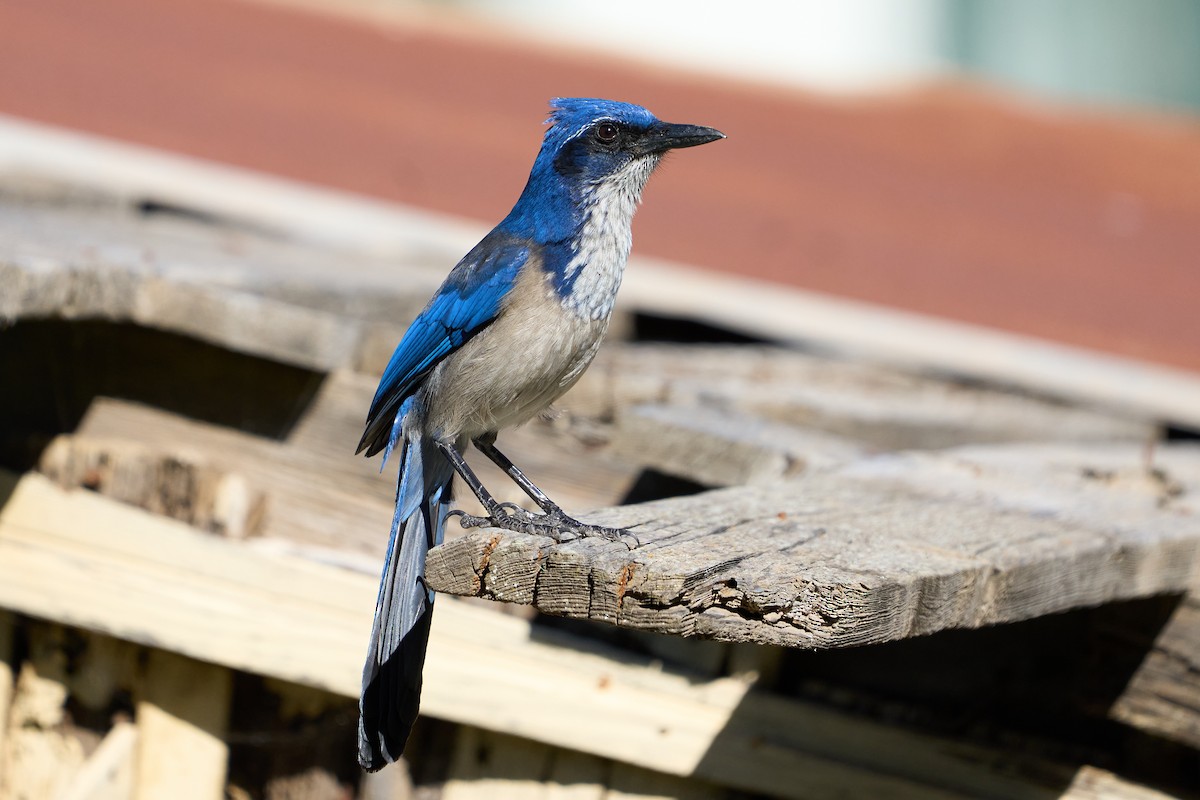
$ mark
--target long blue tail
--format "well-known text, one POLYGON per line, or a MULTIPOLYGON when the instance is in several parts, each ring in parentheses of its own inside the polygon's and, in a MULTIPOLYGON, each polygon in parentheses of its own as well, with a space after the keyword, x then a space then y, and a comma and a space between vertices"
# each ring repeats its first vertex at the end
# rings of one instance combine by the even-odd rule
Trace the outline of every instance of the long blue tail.
POLYGON ((360 700, 359 761, 365 769, 375 771, 400 758, 419 709, 423 666, 429 634, 434 596, 424 583, 427 550, 442 540, 446 515, 449 508, 453 470, 429 440, 404 441, 398 480, 396 504, 363 678, 360 700))

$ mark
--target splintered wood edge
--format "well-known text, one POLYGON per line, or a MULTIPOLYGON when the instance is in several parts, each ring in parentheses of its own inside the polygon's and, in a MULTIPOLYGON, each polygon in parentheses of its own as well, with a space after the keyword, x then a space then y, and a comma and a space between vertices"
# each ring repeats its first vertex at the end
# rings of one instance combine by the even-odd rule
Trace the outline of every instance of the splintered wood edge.
POLYGON ((1101 603, 1187 589, 1200 565, 1200 526, 1171 520, 1134 520, 1144 528, 1118 533, 1069 517, 1049 519, 979 501, 938 499, 829 475, 771 487, 746 487, 597 512, 588 521, 635 530, 639 546, 593 538, 557 543, 548 538, 490 529, 473 532, 430 551, 426 581, 437 591, 536 606, 542 612, 670 634, 819 649, 878 643, 954 628, 972 628, 1030 618, 1101 603), (824 510, 812 498, 834 498, 824 510))

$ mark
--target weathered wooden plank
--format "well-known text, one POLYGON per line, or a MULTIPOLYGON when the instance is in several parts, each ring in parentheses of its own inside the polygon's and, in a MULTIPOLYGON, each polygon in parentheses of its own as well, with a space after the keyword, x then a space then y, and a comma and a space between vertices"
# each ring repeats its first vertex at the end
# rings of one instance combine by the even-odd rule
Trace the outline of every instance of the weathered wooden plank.
MULTIPOLYGON (((394 286, 382 259, 341 250, 297 246, 230 221, 226 226, 120 214, 120 206, 62 205, 61 201, 29 205, 0 203, 0 277, 10 289, 0 304, 1 316, 59 316, 126 320, 198 337, 233 349, 322 370, 352 365, 377 373, 409 318, 435 283, 442 269, 426 263, 428 255, 408 252, 401 265, 410 285, 394 286)), ((776 422, 814 426, 862 440, 875 447, 926 446, 1019 438, 1125 438, 1150 436, 1149 424, 862 366, 844 364, 776 350, 637 348, 603 360, 566 403, 568 408, 592 405, 595 396, 619 395, 628 401, 669 395, 673 406, 701 402, 776 422)), ((773 429, 778 438, 796 440, 792 449, 763 451, 762 442, 762 420, 739 425, 737 413, 719 426, 725 434, 693 440, 726 457, 691 459, 679 443, 688 434, 675 423, 688 411, 646 412, 620 421, 610 457, 644 451, 651 466, 709 482, 736 483, 748 468, 751 477, 793 471, 831 448, 782 426, 773 429), (695 465, 736 465, 740 468, 695 473, 695 465), (792 451, 808 449, 809 459, 792 451)), ((594 451, 588 460, 560 461, 558 465, 602 461, 594 451)))
MULTIPOLYGON (((326 378, 309 408, 284 444, 133 404, 104 399, 96 400, 74 437, 60 442, 43 454, 41 469, 65 485, 90 485, 156 511, 172 505, 194 524, 238 535, 251 532, 324 546, 381 552, 393 494, 392 479, 378 475, 378 462, 355 458, 349 453, 374 390, 374 378, 340 370, 326 378), (194 487, 193 498, 167 502, 183 483, 194 487)), ((580 434, 573 416, 566 425, 538 423, 504 434, 500 444, 563 505, 574 510, 612 504, 624 497, 641 467, 651 466, 705 483, 723 484, 770 480, 850 458, 865 447, 835 435, 692 402, 700 383, 678 392, 685 405, 639 407, 618 414, 616 423, 596 435, 580 434), (612 440, 608 446, 595 446, 595 438, 612 440)), ((498 499, 530 505, 529 500, 488 461, 469 456, 498 499)), ((703 348, 696 354, 697 370, 712 369, 703 348)), ((474 510, 470 496, 463 505, 474 510)))
POLYGON ((0 753, 0 800, 23 800, 27 798, 55 797, 69 786, 75 773, 84 761, 84 743, 68 729, 65 702, 68 696, 67 657, 64 646, 65 630, 60 626, 45 626, 30 637, 28 658, 20 667, 8 718, 8 732, 4 751, 0 753))
POLYGON ((1091 403, 1189 427, 1200 427, 1200 378, 1194 372, 983 327, 782 286, 775 283, 710 273, 681 265, 645 259, 632 265, 622 287, 622 303, 664 316, 705 321, 716 326, 780 342, 917 371, 928 370, 1087 404, 1091 403))
MULTIPOLYGON (((145 642, 224 665, 269 674, 354 696, 358 693, 361 654, 376 591, 374 575, 353 573, 200 534, 183 525, 82 492, 63 492, 36 475, 23 479, 0 517, 0 605, 145 642), (41 588, 52 583, 70 590, 48 594, 41 588)), ((730 714, 745 696, 747 685, 730 678, 693 684, 687 677, 646 671, 644 664, 599 657, 567 636, 561 646, 532 639, 528 622, 451 602, 440 603, 427 662, 424 709, 437 717, 505 729, 514 734, 683 775, 695 770, 730 714), (548 690, 539 676, 554 673, 555 700, 530 705, 530 692, 548 690), (585 731, 576 724, 581 717, 592 721, 585 731)), ((818 773, 848 776, 855 770, 817 760, 808 765, 818 773)), ((897 796, 922 796, 916 789, 897 796)))
POLYGON ((353 456, 353 443, 349 438, 342 452, 333 457, 272 440, 131 403, 101 398, 94 402, 74 435, 65 440, 80 443, 64 450, 48 449, 40 468, 68 486, 72 476, 86 476, 90 458, 77 458, 91 452, 113 464, 123 464, 134 474, 120 482, 127 486, 147 486, 151 490, 127 491, 122 494, 138 505, 148 505, 137 498, 156 500, 155 488, 163 485, 153 472, 158 465, 186 464, 198 479, 192 483, 185 504, 194 523, 202 517, 218 520, 216 501, 221 484, 243 489, 248 507, 246 523, 257 536, 283 537, 308 544, 353 552, 382 553, 390 520, 394 489, 392 480, 378 474, 378 465, 353 456), (141 459, 131 457, 127 442, 135 442, 145 455, 141 459), (59 452, 69 460, 60 465, 59 452))
MULTIPOLYGON (((1023 337, 732 276, 701 272, 678 265, 635 257, 622 292, 622 306, 667 316, 702 320, 778 340, 835 348, 923 368, 929 367, 1074 398, 1136 408, 1146 415, 1200 425, 1200 379, 1186 372, 1051 344, 1023 337)), ((335 241, 344 247, 388 254, 396 267, 389 276, 386 262, 376 259, 379 289, 371 294, 385 302, 390 287, 404 281, 411 268, 435 264, 440 275, 487 230, 441 215, 307 187, 290 182, 8 119, 0 126, 0 162, 23 174, 56 176, 57 181, 94 186, 137 203, 149 197, 214 220, 228 219, 243 227, 275 229, 302 240, 335 241)))
POLYGON ((400 266, 377 256, 296 243, 235 224, 224 226, 153 216, 145 217, 90 205, 21 204, 0 198, 0 280, 7 289, 0 297, 0 317, 12 320, 40 317, 96 318, 131 322, 191 336, 236 350, 320 370, 353 365, 366 332, 363 323, 402 323, 416 314, 437 285, 449 265, 432 265, 417 257, 400 266))
MULTIPOLYGON (((501 434, 499 445, 548 491, 562 503, 574 507, 590 507, 615 503, 623 496, 635 478, 639 468, 638 460, 615 454, 560 426, 552 419, 538 420, 501 434)), ((377 375, 338 371, 325 380, 313 403, 286 440, 290 446, 326 460, 321 469, 326 470, 347 458, 361 434, 364 420, 377 384, 377 375)), ((471 451, 466 456, 480 476, 499 499, 534 506, 490 461, 471 451)), ((379 460, 354 459, 357 473, 368 477, 377 490, 379 481, 379 460)), ((384 481, 390 502, 395 483, 388 476, 384 481)), ((460 492, 460 500, 469 500, 469 493, 460 492)))
POLYGON ((867 445, 838 435, 702 405, 641 405, 618 412, 610 445, 615 454, 644 465, 709 486, 723 486, 761 483, 795 477, 810 469, 826 467, 854 459, 867 451, 867 445))
POLYGON ((180 800, 219 800, 223 797, 228 757, 228 747, 225 740, 232 689, 230 670, 157 649, 151 651, 140 684, 136 707, 136 721, 139 731, 134 800, 155 800, 168 797, 180 800))
POLYGON ((695 406, 832 433, 878 449, 928 449, 975 443, 1019 441, 1148 441, 1156 436, 1155 426, 1147 420, 1091 410, 1019 394, 862 363, 812 355, 776 347, 737 345, 680 345, 640 344, 605 347, 591 368, 560 404, 566 409, 584 416, 618 419, 630 409, 644 405, 695 406))
POLYGON ((39 470, 63 487, 82 487, 214 533, 240 538, 256 533, 263 516, 266 500, 262 492, 251 490, 242 474, 217 469, 196 459, 187 447, 170 455, 147 446, 144 441, 60 436, 47 447, 39 461, 39 470))
POLYGON ((800 475, 804 470, 846 461, 870 451, 1012 441, 1149 441, 1157 437, 1155 426, 1144 420, 1080 408, 1013 393, 777 348, 756 346, 615 344, 605 349, 583 380, 559 403, 576 423, 590 420, 614 454, 712 487, 756 483, 800 475))
MULTIPOLYGON (((706 322, 770 339, 839 351, 920 369, 930 369, 1119 408, 1129 408, 1146 417, 1200 427, 1200 377, 1186 371, 1103 354, 967 324, 915 314, 733 275, 722 275, 635 255, 625 280, 619 308, 706 322)), ((307 186, 290 181, 78 134, 21 120, 0 121, 0 163, 4 172, 100 190, 134 204, 149 199, 194 212, 203 218, 235 220, 235 225, 283 232, 299 241, 331 243, 373 258, 356 258, 327 273, 339 282, 358 269, 374 271, 375 287, 352 297, 367 308, 400 307, 391 292, 406 283, 414 269, 432 268, 430 291, 455 261, 486 232, 486 227, 443 215, 307 186)), ((308 292, 309 297, 339 296, 339 287, 308 292)), ((395 336, 382 336, 383 348, 390 348, 395 336)), ((415 312, 429 291, 410 309, 396 318, 415 312)))
MULTIPOLYGON (((42 476, 32 475, 22 479, 0 513, 2 539, 0 606, 162 648, 210 662, 330 688, 352 696, 353 677, 374 602, 374 578, 294 558, 276 557, 197 531, 184 524, 86 492, 61 490, 42 476), (47 592, 45 586, 60 586, 63 591, 47 592), (309 595, 312 585, 323 590, 309 595)), ((10 491, 16 480, 10 473, 0 473, 10 491)))
MULTIPOLYGON (((11 612, 5 609, 0 609, 0 765, 5 762, 7 750, 6 742, 9 724, 10 708, 14 694, 16 677, 15 655, 14 651, 15 617, 11 612)), ((0 778, 0 788, 4 781, 0 778)))
MULTIPOLYGON (((850 794, 886 798, 962 798, 984 785, 997 798, 1051 798, 1069 782, 1070 769, 988 749, 850 717, 828 708, 750 690, 748 684, 732 678, 709 679, 651 668, 647 661, 560 633, 534 632, 528 621, 443 598, 436 614, 425 674, 424 710, 431 715, 678 776, 686 776, 782 797, 837 798, 850 794), (1015 759, 1026 771, 995 767, 1015 759)), ((373 559, 361 574, 282 552, 278 542, 230 541, 88 492, 65 492, 37 474, 20 480, 2 473, 8 502, 0 511, 0 607, 91 629, 220 664, 357 696, 362 653, 376 591, 373 559)))
POLYGON ((1138 783, 1126 780, 1108 771, 1090 766, 1082 766, 1073 777, 1069 785, 1060 796, 1060 800, 1173 800, 1176 796, 1138 783))
POLYGON ((1200 450, 1193 447, 1160 447, 1148 469, 1144 449, 1127 446, 1058 446, 967 447, 942 453, 910 453, 876 457, 776 486, 739 488, 597 512, 587 519, 634 530, 639 546, 593 539, 557 544, 543 538, 484 529, 431 552, 427 579, 437 590, 534 605, 544 612, 678 634, 804 647, 840 647, 892 640, 953 628, 1013 621, 1123 598, 1186 590, 1200 576, 1200 525, 1196 522, 1200 492, 1200 450))
POLYGON ((442 800, 482 800, 500 797, 510 800, 633 800, 719 800, 728 794, 727 790, 706 782, 686 779, 620 764, 582 753, 566 751, 546 745, 464 725, 457 735, 442 800))
MULTIPOLYGON (((216 532, 278 538, 341 551, 383 555, 395 492, 393 465, 381 476, 379 458, 368 460, 352 454, 376 385, 375 378, 339 370, 324 380, 313 401, 285 441, 271 440, 133 403, 105 398, 95 400, 74 434, 60 439, 42 455, 38 468, 63 486, 83 486, 216 532)), ((636 462, 597 449, 547 424, 536 424, 504 434, 500 445, 554 496, 572 509, 619 503, 638 473, 636 462)), ((526 496, 487 460, 471 453, 468 457, 500 500, 532 505, 526 496)))
POLYGON ((136 724, 126 721, 117 721, 94 751, 83 764, 70 786, 55 800, 134 800, 134 778, 138 736, 136 724))
MULTIPOLYGON (((7 288, 0 300, 0 317, 15 319, 40 316, 126 320, 195 337, 234 349, 322 370, 355 365, 373 374, 382 368, 396 340, 453 261, 462 237, 448 234, 442 247, 391 244, 390 258, 351 249, 298 244, 232 218, 201 214, 208 223, 123 213, 120 205, 16 202, 0 200, 0 280, 7 288)), ((1134 437, 1148 426, 1081 412, 1066 413, 1050 404, 872 369, 793 354, 773 372, 777 376, 792 372, 792 379, 772 388, 777 401, 834 432, 847 425, 869 435, 855 437, 888 447, 940 446, 971 441, 1060 438, 1134 437), (844 398, 856 378, 880 397, 864 407, 862 397, 844 398)), ((679 390, 692 380, 691 392, 742 393, 762 360, 743 347, 710 358, 709 370, 670 370, 679 390)), ((629 376, 642 379, 677 356, 668 347, 657 360, 643 351, 631 358, 644 364, 629 376)), ((631 359, 617 356, 621 373, 631 359)))
POLYGON ((1200 597, 1194 589, 1183 598, 1168 622, 1159 632, 1156 640, 1110 712, 1113 717, 1134 726, 1200 750, 1200 597))

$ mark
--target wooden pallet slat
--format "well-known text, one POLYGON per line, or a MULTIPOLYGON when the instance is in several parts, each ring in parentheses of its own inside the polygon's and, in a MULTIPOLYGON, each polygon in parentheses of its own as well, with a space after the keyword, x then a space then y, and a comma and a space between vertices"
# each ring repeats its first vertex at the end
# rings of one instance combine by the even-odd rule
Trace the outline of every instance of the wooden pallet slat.
POLYGON ((1009 622, 1111 601, 1186 590, 1200 575, 1200 535, 1195 497, 1200 496, 1200 451, 1190 447, 1164 448, 1155 456, 1159 467, 1147 469, 1143 448, 1124 446, 1015 446, 873 457, 784 484, 730 489, 598 512, 588 519, 633 531, 640 545, 592 539, 558 544, 543 538, 484 529, 431 552, 428 579, 437 590, 528 604, 550 613, 678 634, 816 648, 869 644, 956 628, 1009 622))
MULTIPOLYGON (((424 711, 431 715, 670 774, 692 777, 785 797, 832 798, 855 794, 889 798, 964 798, 981 782, 995 788, 995 797, 1054 797, 1062 791, 995 773, 992 751, 854 718, 812 704, 754 693, 741 679, 699 679, 647 667, 647 662, 559 633, 534 634, 530 622, 445 598, 439 603, 426 668, 424 711)), ((118 636, 226 666, 324 688, 352 698, 358 692, 361 652, 375 596, 376 575, 309 561, 270 543, 264 547, 220 538, 87 492, 62 490, 41 476, 7 477, 4 489, 9 498, 0 515, 0 606, 118 636), (63 586, 63 592, 45 593, 44 585, 63 586)), ((1061 787, 1071 782, 1061 767, 1042 764, 1036 770, 1058 775, 1061 787)))

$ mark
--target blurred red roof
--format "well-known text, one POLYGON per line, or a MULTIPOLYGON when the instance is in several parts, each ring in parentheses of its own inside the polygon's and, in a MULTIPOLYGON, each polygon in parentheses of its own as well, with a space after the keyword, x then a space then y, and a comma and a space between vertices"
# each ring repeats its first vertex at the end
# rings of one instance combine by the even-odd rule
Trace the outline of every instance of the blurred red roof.
POLYGON ((397 27, 233 0, 5 0, 0 10, 0 111, 29 118, 487 221, 497 221, 515 200, 537 147, 548 98, 561 95, 607 96, 642 103, 666 119, 714 125, 730 135, 720 144, 676 155, 655 180, 635 227, 636 252, 1198 370, 1200 368, 1200 120, 1127 118, 1018 105, 963 87, 899 97, 841 101, 666 71, 587 53, 538 47, 475 28, 463 36, 437 26, 397 27))

